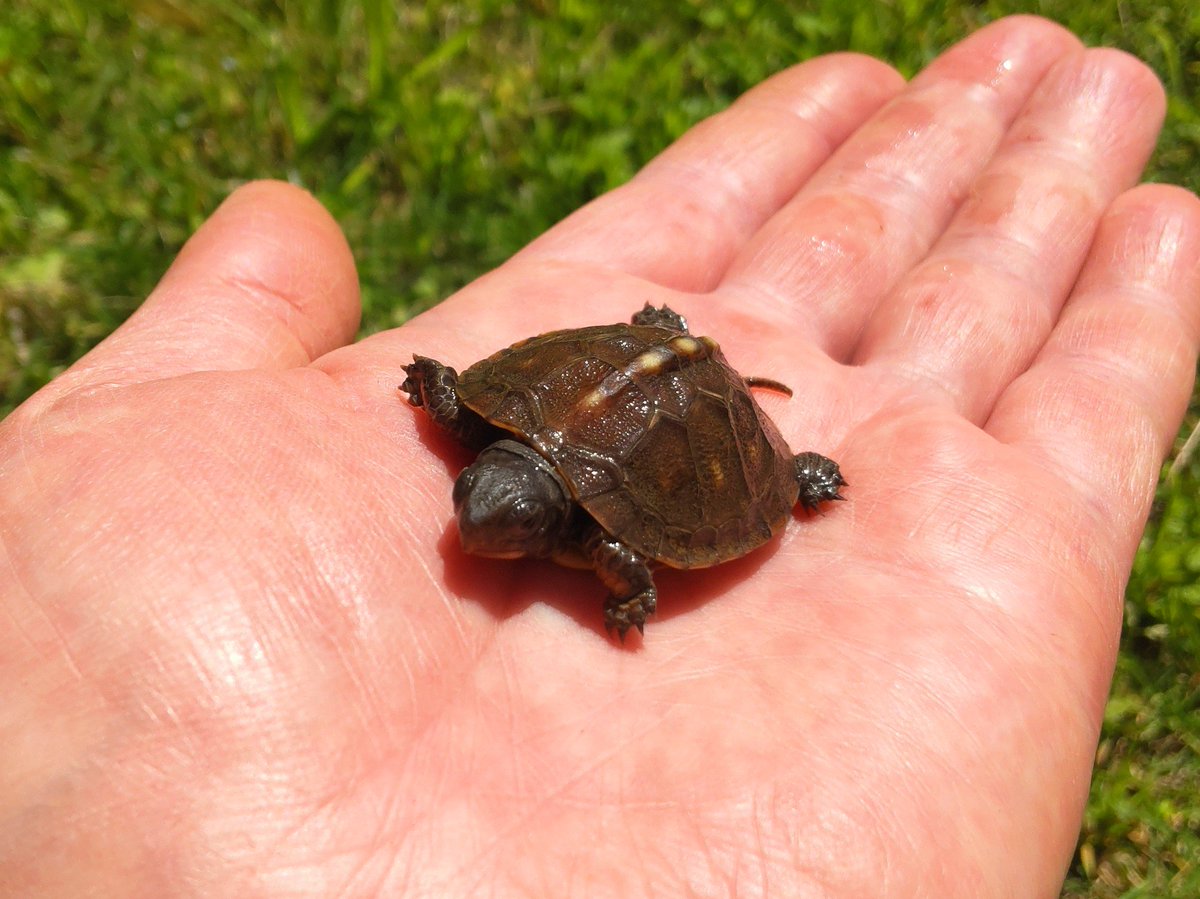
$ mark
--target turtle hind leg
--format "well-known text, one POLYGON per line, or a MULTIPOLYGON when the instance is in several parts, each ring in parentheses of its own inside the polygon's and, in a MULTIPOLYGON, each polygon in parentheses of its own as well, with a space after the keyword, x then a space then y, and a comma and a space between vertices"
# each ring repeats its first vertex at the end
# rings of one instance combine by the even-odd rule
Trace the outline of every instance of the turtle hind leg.
POLYGON ((610 633, 615 629, 622 643, 628 630, 633 627, 643 634, 646 619, 656 611, 656 590, 648 563, 641 555, 596 526, 583 542, 585 556, 590 559, 597 576, 610 592, 604 608, 605 629, 610 633))
POLYGON ((806 452, 795 455, 795 469, 799 492, 797 501, 808 511, 815 510, 822 501, 845 500, 838 490, 847 484, 836 462, 815 452, 806 452))
POLYGON ((631 324, 636 325, 661 327, 684 333, 688 330, 685 318, 665 305, 656 308, 646 303, 642 309, 631 317, 631 324))
POLYGON ((408 402, 415 407, 424 408, 433 422, 468 447, 479 449, 491 442, 494 437, 492 430, 483 419, 460 402, 457 390, 457 371, 430 358, 414 355, 414 362, 403 367, 407 377, 398 389, 409 394, 408 402))

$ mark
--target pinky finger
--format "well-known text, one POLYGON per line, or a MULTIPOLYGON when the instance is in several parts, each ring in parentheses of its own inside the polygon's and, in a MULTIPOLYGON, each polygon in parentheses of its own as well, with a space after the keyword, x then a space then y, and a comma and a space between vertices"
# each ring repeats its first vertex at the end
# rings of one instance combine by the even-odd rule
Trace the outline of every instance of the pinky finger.
POLYGON ((1180 188, 1145 185, 1129 191, 1113 203, 1100 224, 1082 274, 1051 335, 1031 367, 1005 390, 985 428, 998 440, 1027 450, 1036 461, 1074 486, 1096 516, 1114 530, 1108 536, 1131 555, 1147 513, 1161 461, 1177 431, 1193 387, 1200 334, 1200 200, 1180 188))

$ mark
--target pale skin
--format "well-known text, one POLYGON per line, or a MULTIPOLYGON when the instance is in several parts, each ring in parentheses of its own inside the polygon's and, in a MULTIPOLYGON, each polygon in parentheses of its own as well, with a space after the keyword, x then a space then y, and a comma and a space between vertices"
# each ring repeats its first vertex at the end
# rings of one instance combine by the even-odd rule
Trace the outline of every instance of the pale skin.
POLYGON ((13 895, 66 896, 758 896, 1056 896, 1075 842, 1119 634, 1122 591, 1160 467, 1190 396, 1200 325, 1200 205, 1182 189, 1134 185, 1154 143, 1165 104, 1148 69, 1114 50, 1086 50, 1059 28, 1031 18, 1000 21, 953 48, 907 85, 882 63, 846 54, 816 59, 775 76, 669 148, 630 183, 571 216, 505 265, 404 327, 351 344, 360 311, 353 260, 334 222, 306 193, 271 182, 239 189, 196 235, 143 306, 121 329, 0 425, 0 880, 13 895), (624 320, 645 302, 677 308, 744 372, 790 383, 797 396, 759 395, 791 444, 836 457, 850 483, 845 502, 794 521, 777 545, 717 570, 659 574, 659 614, 624 648, 603 634, 600 589, 588 572, 462 556, 451 525, 450 484, 468 457, 432 430, 395 390, 414 351, 462 367, 516 339, 553 328, 624 320))

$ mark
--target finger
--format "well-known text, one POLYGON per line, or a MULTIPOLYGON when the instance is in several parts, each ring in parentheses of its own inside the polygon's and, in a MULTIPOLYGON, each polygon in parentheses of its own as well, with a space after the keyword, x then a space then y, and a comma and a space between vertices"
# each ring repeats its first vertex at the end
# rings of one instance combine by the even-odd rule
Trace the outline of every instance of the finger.
POLYGON ((678 289, 706 290, 714 284, 742 243, 798 189, 829 153, 902 86, 902 78, 877 59, 841 53, 807 62, 774 76, 746 93, 726 110, 698 124, 645 167, 633 180, 578 211, 533 243, 515 258, 527 261, 549 259, 611 267, 678 289))
POLYGON ((1200 338, 1200 202, 1191 193, 1175 188, 1147 184, 1120 197, 1103 219, 1078 284, 1046 344, 1029 370, 1015 380, 1001 395, 985 429, 999 440, 1029 450, 1039 467, 1048 468, 1077 490, 1102 533, 1110 533, 1131 557, 1146 514, 1162 458, 1175 435, 1191 393, 1200 338))
POLYGON ((1078 50, 1078 41, 1061 27, 1037 18, 1019 17, 1002 20, 976 33, 939 57, 898 97, 848 140, 798 195, 763 227, 732 265, 720 289, 723 296, 741 308, 760 309, 763 316, 789 325, 789 330, 816 343, 836 358, 845 358, 879 299, 926 251, 944 227, 1036 85, 1055 60, 1078 50))
POLYGON ((1101 214, 1116 195, 1135 181, 1153 149, 1165 106, 1162 88, 1150 70, 1133 58, 1113 50, 1096 50, 1064 59, 1047 76, 972 189, 970 197, 927 258, 903 279, 872 317, 855 352, 855 361, 878 375, 878 382, 934 388, 974 423, 985 420, 1000 391, 1028 365, 1046 337, 1079 272, 1101 214))
POLYGON ((253 183, 236 190, 192 237, 154 291, 132 317, 53 385, 61 391, 81 382, 131 383, 196 371, 300 366, 353 338, 361 311, 354 263, 343 235, 327 211, 306 192, 281 182, 253 183))

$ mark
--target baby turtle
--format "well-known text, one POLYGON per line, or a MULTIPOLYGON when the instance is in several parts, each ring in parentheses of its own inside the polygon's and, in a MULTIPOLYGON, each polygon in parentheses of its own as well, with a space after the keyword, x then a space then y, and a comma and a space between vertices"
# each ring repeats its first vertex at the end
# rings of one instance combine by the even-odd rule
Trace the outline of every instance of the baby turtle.
POLYGON ((751 385, 791 391, 767 379, 745 379, 730 367, 713 339, 689 335, 684 318, 670 309, 646 305, 629 323, 560 330, 524 340, 468 368, 462 374, 432 359, 415 355, 402 387, 413 406, 424 408, 434 422, 480 455, 458 477, 452 493, 463 550, 493 558, 545 557, 567 566, 593 569, 610 593, 604 607, 605 627, 623 637, 632 626, 640 631, 657 606, 652 567, 700 568, 735 559, 766 543, 784 527, 796 502, 811 511, 824 501, 843 499, 838 489, 847 484, 835 462, 812 451, 793 455, 778 430, 749 393, 751 385))

